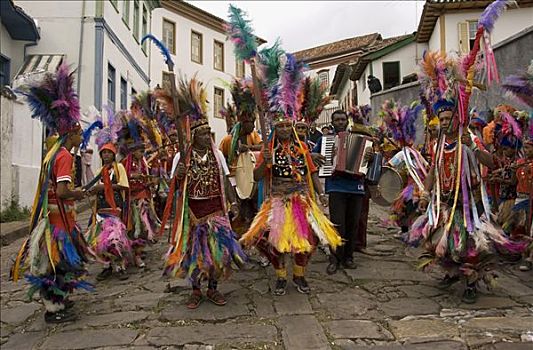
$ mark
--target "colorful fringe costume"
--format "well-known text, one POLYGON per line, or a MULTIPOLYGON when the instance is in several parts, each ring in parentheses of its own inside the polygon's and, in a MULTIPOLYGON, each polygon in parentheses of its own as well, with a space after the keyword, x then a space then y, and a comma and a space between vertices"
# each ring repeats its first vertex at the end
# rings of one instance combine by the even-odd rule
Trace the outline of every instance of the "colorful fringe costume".
MULTIPOLYGON (((296 141, 290 141, 291 145, 284 145, 280 143, 275 147, 270 143, 274 156, 274 162, 271 172, 267 177, 271 184, 271 193, 269 198, 263 203, 250 228, 241 238, 241 242, 246 246, 256 245, 259 250, 267 257, 275 269, 283 276, 284 266, 283 253, 295 254, 295 271, 301 270, 302 276, 310 257, 318 243, 336 248, 341 244, 341 239, 333 225, 325 215, 314 199, 314 191, 311 179, 311 173, 317 171, 311 160, 309 152, 305 145, 296 146, 296 141), (278 188, 277 178, 291 178, 295 180, 291 188, 278 188)), ((258 167, 262 162, 262 157, 259 158, 258 167)))
POLYGON ((32 117, 40 119, 50 132, 57 132, 60 136, 48 151, 42 163, 38 186, 32 210, 30 225, 30 235, 24 242, 12 267, 11 276, 16 282, 23 273, 31 286, 29 293, 30 298, 38 290, 49 314, 57 312, 65 309, 64 301, 73 290, 77 288, 92 290, 92 286, 82 279, 86 272, 84 265, 88 260, 90 253, 86 242, 75 220, 75 203, 71 200, 63 200, 57 196, 58 183, 67 182, 72 186, 73 157, 64 145, 71 132, 82 132, 79 123, 79 102, 73 88, 73 73, 69 73, 67 64, 59 66, 56 73, 47 75, 38 85, 29 87, 29 91, 23 91, 33 112, 32 117))
MULTIPOLYGON (((118 269, 125 269, 132 258, 132 242, 127 235, 127 230, 123 220, 127 211, 126 194, 124 190, 114 190, 113 188, 106 188, 103 193, 98 193, 88 231, 87 240, 98 257, 101 262, 106 266, 114 265, 118 269)), ((109 170, 105 165, 100 169, 97 175, 102 173, 103 185, 107 187, 111 187, 113 184, 128 188, 127 174, 121 163, 114 162, 109 170)))
POLYGON ((382 107, 382 111, 379 114, 390 133, 395 143, 402 147, 400 151, 392 158, 387 163, 397 169, 407 180, 407 184, 398 197, 391 205, 391 214, 390 219, 406 233, 409 227, 414 221, 418 215, 417 210, 420 192, 424 191, 424 181, 427 174, 428 165, 426 161, 423 157, 413 146, 416 136, 416 131, 415 122, 422 111, 423 105, 417 105, 410 107, 402 107, 392 102, 386 101, 382 107))
POLYGON ((468 131, 469 117, 468 108, 470 96, 474 82, 476 63, 480 49, 480 41, 484 36, 485 64, 488 82, 498 79, 493 55, 489 40, 494 21, 505 8, 508 2, 497 0, 487 7, 480 19, 473 50, 458 62, 447 57, 445 53, 436 53, 426 52, 421 63, 422 71, 419 77, 427 98, 433 105, 434 114, 440 118, 442 113, 452 111, 451 120, 445 131, 442 125, 439 138, 433 153, 431 170, 435 182, 423 195, 429 203, 427 212, 415 221, 409 234, 408 241, 413 244, 422 243, 427 252, 421 268, 432 263, 441 265, 450 275, 463 276, 467 284, 463 300, 470 303, 475 302, 476 290, 476 282, 480 280, 491 281, 488 267, 500 253, 514 254, 521 253, 525 247, 524 242, 516 242, 508 238, 503 231, 492 222, 489 216, 491 212, 485 185, 480 173, 479 162, 476 156, 479 152, 485 152, 482 143, 468 131), (468 134, 470 138, 466 144, 462 144, 468 134))
MULTIPOLYGON (((167 222, 173 209, 174 217, 171 227, 170 248, 167 254, 165 264, 165 275, 182 278, 188 277, 194 289, 199 290, 201 281, 208 280, 210 287, 216 289, 217 281, 221 278, 228 277, 232 270, 232 261, 239 265, 245 261, 245 256, 236 240, 236 236, 231 227, 227 213, 224 189, 224 177, 229 174, 223 155, 212 144, 203 156, 192 145, 182 161, 186 167, 186 177, 179 182, 174 172, 181 158, 179 152, 174 159, 170 193, 163 218, 163 225, 167 222)), ((180 109, 189 118, 193 140, 196 133, 209 127, 205 116, 206 106, 206 92, 195 78, 188 82, 181 79, 180 84, 180 109)))
POLYGON ((144 158, 139 160, 134 159, 133 155, 129 154, 122 162, 126 170, 130 187, 130 212, 128 216, 128 229, 131 239, 136 240, 140 239, 146 241, 153 241, 160 227, 160 222, 157 216, 153 202, 150 188, 148 184, 146 178, 140 179, 135 179, 131 177, 135 175, 149 176, 149 168, 144 158))

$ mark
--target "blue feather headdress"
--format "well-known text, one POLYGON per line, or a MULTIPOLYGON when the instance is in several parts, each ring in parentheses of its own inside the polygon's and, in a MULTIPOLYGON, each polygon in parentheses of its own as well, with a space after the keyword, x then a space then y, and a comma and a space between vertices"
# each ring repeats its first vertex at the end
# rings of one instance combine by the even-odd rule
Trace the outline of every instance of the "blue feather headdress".
POLYGON ((410 107, 398 104, 393 101, 385 101, 378 115, 381 117, 385 126, 390 133, 394 141, 403 146, 411 146, 414 142, 416 138, 416 120, 422 113, 424 106, 420 104, 416 104, 410 107))

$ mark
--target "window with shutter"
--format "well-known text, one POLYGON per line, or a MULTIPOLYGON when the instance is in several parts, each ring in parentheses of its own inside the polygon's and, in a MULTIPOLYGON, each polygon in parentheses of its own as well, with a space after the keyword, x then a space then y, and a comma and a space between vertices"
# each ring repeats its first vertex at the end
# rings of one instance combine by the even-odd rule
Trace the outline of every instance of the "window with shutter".
POLYGON ((469 51, 469 33, 468 22, 459 22, 458 24, 459 46, 459 53, 464 54, 468 53, 469 51))
POLYGON ((474 45, 476 35, 477 31, 478 23, 477 21, 468 21, 468 34, 469 50, 472 50, 474 45))

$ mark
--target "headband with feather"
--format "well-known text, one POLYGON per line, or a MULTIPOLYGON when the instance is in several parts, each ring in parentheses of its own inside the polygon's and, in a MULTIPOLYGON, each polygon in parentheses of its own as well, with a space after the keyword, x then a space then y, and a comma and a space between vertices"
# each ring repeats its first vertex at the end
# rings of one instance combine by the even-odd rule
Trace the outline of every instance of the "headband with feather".
POLYGON ((356 124, 368 125, 371 111, 371 106, 367 104, 366 105, 356 106, 351 109, 347 115, 351 118, 353 123, 356 124))
POLYGON ((63 135, 76 128, 79 128, 80 112, 80 106, 77 94, 74 89, 74 71, 70 72, 66 63, 62 63, 57 69, 55 73, 46 74, 42 80, 36 83, 22 88, 18 91, 24 95, 32 112, 32 118, 39 119, 46 127, 50 133, 56 132, 63 135))

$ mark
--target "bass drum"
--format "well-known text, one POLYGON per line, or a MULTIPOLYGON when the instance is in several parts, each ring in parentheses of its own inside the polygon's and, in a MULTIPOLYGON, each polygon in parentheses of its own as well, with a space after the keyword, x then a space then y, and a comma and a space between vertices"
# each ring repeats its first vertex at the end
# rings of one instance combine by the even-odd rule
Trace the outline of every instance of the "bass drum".
POLYGON ((389 206, 397 199, 401 192, 404 188, 406 184, 405 180, 400 174, 400 173, 393 168, 388 166, 383 166, 381 170, 381 176, 378 182, 377 186, 370 186, 370 191, 372 200, 377 204, 381 206, 389 206))
POLYGON ((236 191, 239 198, 242 199, 247 199, 252 198, 255 191, 255 185, 254 177, 253 173, 255 168, 256 162, 256 155, 252 152, 246 152, 240 154, 237 160, 237 163, 235 171, 236 191))

